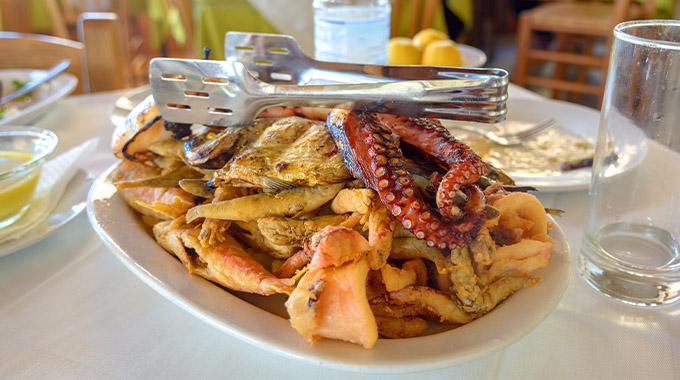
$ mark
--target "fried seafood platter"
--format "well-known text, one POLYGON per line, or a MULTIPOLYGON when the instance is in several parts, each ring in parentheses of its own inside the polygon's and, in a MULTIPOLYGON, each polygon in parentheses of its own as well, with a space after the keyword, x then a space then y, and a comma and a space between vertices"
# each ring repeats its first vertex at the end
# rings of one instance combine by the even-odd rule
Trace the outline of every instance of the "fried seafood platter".
POLYGON ((458 141, 436 120, 328 109, 273 107, 262 112, 252 125, 224 128, 164 122, 150 96, 132 111, 125 124, 114 132, 112 147, 120 161, 110 175, 119 195, 140 217, 157 243, 181 262, 190 275, 202 277, 233 292, 281 297, 292 328, 311 344, 325 338, 350 342, 371 349, 379 338, 411 338, 442 327, 455 328, 482 317, 522 288, 541 286, 542 277, 531 273, 547 265, 555 242, 548 234, 554 226, 537 198, 514 185, 511 179, 479 158, 469 147, 458 141))

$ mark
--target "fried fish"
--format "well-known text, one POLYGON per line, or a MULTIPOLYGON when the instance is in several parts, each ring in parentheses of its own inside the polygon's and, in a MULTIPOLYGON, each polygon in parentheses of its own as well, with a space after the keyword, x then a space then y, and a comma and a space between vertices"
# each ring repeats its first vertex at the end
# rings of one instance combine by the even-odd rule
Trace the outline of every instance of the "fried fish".
POLYGON ((253 187, 272 188, 278 190, 298 186, 312 186, 337 183, 353 178, 346 166, 323 122, 314 121, 298 117, 288 117, 280 119, 259 119, 253 129, 261 131, 263 122, 267 126, 257 137, 245 136, 238 142, 239 148, 229 162, 221 169, 216 172, 214 180, 218 183, 244 187, 253 187))

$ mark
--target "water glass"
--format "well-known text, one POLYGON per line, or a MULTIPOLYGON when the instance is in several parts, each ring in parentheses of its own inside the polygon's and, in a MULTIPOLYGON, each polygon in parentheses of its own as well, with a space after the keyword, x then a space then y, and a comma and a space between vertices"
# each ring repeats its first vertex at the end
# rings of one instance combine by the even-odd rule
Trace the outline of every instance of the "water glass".
POLYGON ((628 21, 615 27, 588 200, 579 265, 580 272, 587 283, 605 295, 625 303, 642 306, 656 306, 669 304, 680 298, 680 21, 673 20, 628 21))

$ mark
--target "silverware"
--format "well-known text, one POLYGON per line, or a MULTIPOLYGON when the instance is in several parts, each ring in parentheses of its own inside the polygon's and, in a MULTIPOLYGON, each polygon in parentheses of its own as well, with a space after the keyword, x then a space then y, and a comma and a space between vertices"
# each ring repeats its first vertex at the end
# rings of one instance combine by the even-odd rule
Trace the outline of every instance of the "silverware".
POLYGON ((375 83, 297 86, 266 83, 254 77, 240 61, 220 61, 156 58, 150 62, 149 76, 151 91, 161 114, 167 121, 227 126, 249 124, 260 111, 268 107, 279 105, 345 108, 418 117, 429 117, 491 123, 502 121, 506 115, 507 81, 505 76, 485 75, 466 75, 451 79, 386 81, 375 83))
POLYGON ((226 32, 224 45, 226 61, 241 61, 254 75, 264 82, 276 84, 294 84, 303 85, 321 82, 348 83, 369 83, 402 80, 418 80, 487 78, 493 81, 493 87, 508 87, 508 73, 501 69, 486 69, 434 66, 393 66, 354 64, 319 61, 310 58, 304 54, 293 37, 287 35, 240 32, 226 32))
POLYGON ((461 130, 480 135, 499 145, 507 146, 518 145, 557 125, 557 122, 552 118, 532 125, 518 132, 508 133, 501 133, 494 131, 484 129, 474 126, 458 123, 449 123, 445 125, 448 129, 461 130))
POLYGON ((71 61, 68 59, 63 59, 51 67, 42 75, 31 80, 16 90, 0 98, 0 104, 4 104, 28 93, 38 86, 50 80, 62 72, 70 66, 71 61))

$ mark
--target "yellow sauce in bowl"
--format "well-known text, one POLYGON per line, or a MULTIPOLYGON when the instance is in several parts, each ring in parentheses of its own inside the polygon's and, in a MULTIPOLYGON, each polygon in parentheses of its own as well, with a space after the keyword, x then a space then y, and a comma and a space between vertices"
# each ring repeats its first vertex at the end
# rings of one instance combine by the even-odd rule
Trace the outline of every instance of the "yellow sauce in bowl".
MULTIPOLYGON (((32 198, 40 175, 40 167, 36 167, 5 179, 0 180, 0 221, 13 217, 24 211, 32 198)), ((29 161, 33 158, 32 154, 23 152, 9 151, 0 151, 0 173, 11 170, 29 161)))

